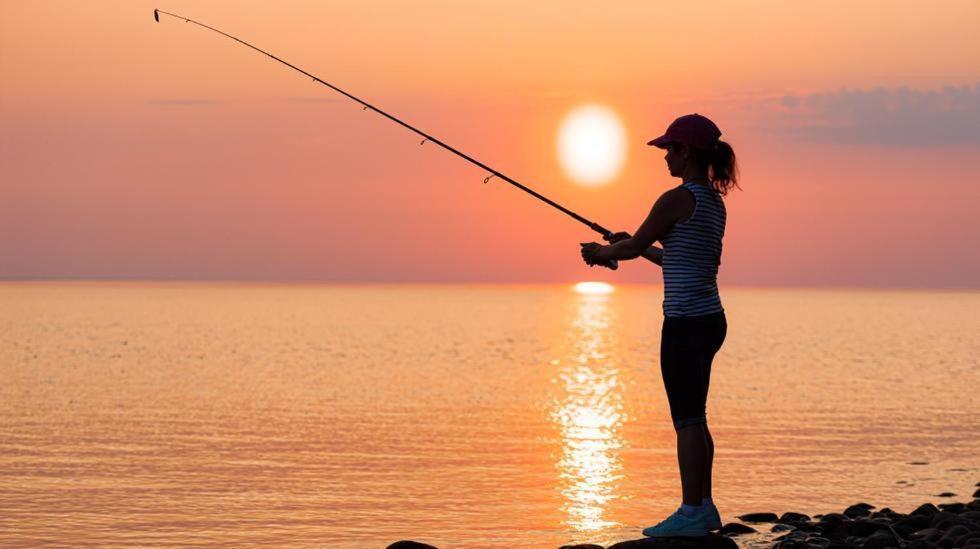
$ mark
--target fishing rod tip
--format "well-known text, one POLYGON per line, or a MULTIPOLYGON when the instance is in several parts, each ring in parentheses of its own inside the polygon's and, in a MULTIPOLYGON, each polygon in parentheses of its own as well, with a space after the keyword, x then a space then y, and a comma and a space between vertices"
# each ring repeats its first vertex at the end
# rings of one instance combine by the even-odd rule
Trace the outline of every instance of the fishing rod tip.
POLYGON ((155 21, 158 22, 160 22, 158 9, 154 9, 153 13, 155 21))

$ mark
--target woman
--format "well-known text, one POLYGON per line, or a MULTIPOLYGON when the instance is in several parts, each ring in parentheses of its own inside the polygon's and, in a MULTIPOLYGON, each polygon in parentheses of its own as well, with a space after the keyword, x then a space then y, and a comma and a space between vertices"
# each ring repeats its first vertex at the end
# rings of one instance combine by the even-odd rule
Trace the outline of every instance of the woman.
POLYGON ((642 530, 649 537, 701 536, 721 527, 720 515, 711 498, 711 472, 714 450, 713 440, 706 424, 705 410, 712 359, 725 339, 727 324, 716 282, 726 218, 726 210, 722 197, 734 187, 738 188, 735 155, 730 145, 720 140, 721 131, 707 118, 696 113, 675 119, 664 135, 647 143, 666 150, 665 157, 670 175, 682 179, 682 184, 666 192, 657 200, 648 216, 632 236, 627 233, 616 233, 606 238, 612 244, 583 243, 581 253, 588 265, 613 266, 612 262, 643 256, 662 266, 664 279, 663 322, 661 346, 661 369, 677 440, 677 448, 683 495, 683 501, 679 509, 660 523, 642 530), (658 240, 664 245, 662 249, 651 245, 658 240))

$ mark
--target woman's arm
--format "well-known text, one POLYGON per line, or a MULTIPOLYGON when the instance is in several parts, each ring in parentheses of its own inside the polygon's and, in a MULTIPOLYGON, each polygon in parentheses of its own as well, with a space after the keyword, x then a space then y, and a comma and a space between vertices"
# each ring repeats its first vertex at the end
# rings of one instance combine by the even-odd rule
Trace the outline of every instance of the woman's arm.
POLYGON ((666 192, 656 201, 647 217, 637 230, 631 237, 607 246, 601 246, 594 253, 593 258, 599 262, 607 262, 611 260, 625 260, 632 259, 642 256, 651 259, 656 263, 661 264, 662 250, 651 246, 654 242, 665 237, 676 222, 690 216, 694 207, 694 200, 689 191, 685 189, 676 188, 666 192))

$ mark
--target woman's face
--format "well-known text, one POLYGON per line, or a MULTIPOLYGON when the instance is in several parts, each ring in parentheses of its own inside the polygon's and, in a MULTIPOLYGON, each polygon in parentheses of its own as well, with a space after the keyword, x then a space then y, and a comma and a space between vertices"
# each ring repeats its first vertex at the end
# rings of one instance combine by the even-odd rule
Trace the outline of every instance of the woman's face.
POLYGON ((676 177, 682 177, 687 159, 688 152, 686 147, 679 143, 670 143, 667 145, 665 159, 671 176, 676 177))

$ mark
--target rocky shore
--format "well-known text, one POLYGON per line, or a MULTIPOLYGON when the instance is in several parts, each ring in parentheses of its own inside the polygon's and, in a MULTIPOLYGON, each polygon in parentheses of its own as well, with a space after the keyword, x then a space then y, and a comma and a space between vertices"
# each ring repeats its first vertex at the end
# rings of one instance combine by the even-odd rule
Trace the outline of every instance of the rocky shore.
MULTIPOLYGON (((848 548, 871 549, 957 549, 961 548, 980 549, 980 490, 976 490, 969 502, 924 503, 908 514, 899 513, 887 507, 880 509, 866 503, 856 503, 839 512, 831 512, 810 516, 790 511, 778 515, 771 512, 749 513, 737 517, 740 521, 726 524, 717 532, 701 538, 645 538, 619 542, 605 548, 595 544, 562 545, 559 549, 688 549, 701 548, 734 549, 738 547, 733 537, 767 531, 780 534, 770 541, 771 547, 779 549, 843 549, 848 548)), ((386 549, 437 549, 431 545, 407 540, 393 543, 386 549)), ((945 492, 936 497, 949 498, 957 495, 945 492)))

